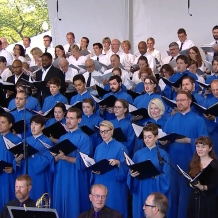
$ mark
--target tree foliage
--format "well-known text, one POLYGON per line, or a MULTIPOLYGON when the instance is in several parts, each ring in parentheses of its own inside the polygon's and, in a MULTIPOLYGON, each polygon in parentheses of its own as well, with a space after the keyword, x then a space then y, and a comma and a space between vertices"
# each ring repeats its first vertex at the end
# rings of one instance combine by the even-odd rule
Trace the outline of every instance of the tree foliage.
POLYGON ((0 37, 4 36, 8 39, 9 43, 14 43, 19 41, 25 36, 31 37, 43 32, 42 28, 42 24, 45 20, 48 24, 49 22, 48 16, 47 1, 45 0, 0 0, 1 9, 0 12, 0 37))

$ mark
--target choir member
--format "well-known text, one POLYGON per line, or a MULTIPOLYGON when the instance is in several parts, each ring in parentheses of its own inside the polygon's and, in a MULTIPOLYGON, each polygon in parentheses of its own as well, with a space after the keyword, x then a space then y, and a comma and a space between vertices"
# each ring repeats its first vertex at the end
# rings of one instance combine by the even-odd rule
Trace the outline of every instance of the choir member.
POLYGON ((100 133, 102 137, 103 141, 102 143, 98 145, 95 151, 94 158, 96 162, 97 162, 103 159, 107 159, 112 166, 116 166, 114 169, 103 174, 100 172, 93 172, 93 184, 101 184, 105 185, 108 189, 108 195, 106 203, 107 206, 119 211, 123 216, 124 218, 128 218, 127 209, 127 196, 128 191, 126 183, 127 169, 124 158, 123 151, 127 152, 126 147, 114 139, 113 138, 113 134, 114 128, 112 123, 108 121, 103 121, 100 125, 100 133))
POLYGON ((64 47, 62 45, 59 45, 55 46, 55 55, 54 53, 55 57, 55 61, 57 58, 66 58, 64 47))
POLYGON ((72 54, 69 58, 68 60, 70 64, 77 65, 75 66, 81 65, 85 65, 85 61, 87 60, 87 57, 80 54, 80 50, 78 46, 75 44, 71 46, 71 54, 72 54))

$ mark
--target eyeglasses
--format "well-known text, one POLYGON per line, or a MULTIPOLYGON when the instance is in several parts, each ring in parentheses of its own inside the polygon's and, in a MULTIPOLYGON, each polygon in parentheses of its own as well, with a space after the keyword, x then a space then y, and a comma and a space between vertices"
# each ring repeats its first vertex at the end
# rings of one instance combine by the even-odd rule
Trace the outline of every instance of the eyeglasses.
POLYGON ((87 68, 92 68, 94 66, 92 65, 88 66, 85 67, 87 68))
POLYGON ((114 106, 114 109, 118 109, 119 110, 123 108, 124 107, 118 106, 114 106))
POLYGON ((184 102, 188 100, 189 99, 176 99, 176 101, 177 103, 182 102, 184 102))
POLYGON ((110 131, 112 130, 110 129, 108 130, 100 130, 100 134, 106 134, 110 131))
POLYGON ((148 83, 145 82, 144 85, 154 85, 154 83, 150 83, 152 82, 148 83))
POLYGON ((144 206, 147 207, 152 207, 153 208, 157 206, 153 205, 150 205, 145 203, 144 206))
POLYGON ((100 199, 105 200, 107 196, 106 195, 102 195, 94 194, 96 195, 92 194, 91 194, 96 200, 100 199))

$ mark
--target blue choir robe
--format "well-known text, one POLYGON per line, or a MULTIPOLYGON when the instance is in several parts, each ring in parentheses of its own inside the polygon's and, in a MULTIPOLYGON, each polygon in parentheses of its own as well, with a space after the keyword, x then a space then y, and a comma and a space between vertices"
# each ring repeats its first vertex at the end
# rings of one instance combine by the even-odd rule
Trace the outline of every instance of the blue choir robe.
MULTIPOLYGON (((56 210, 61 218, 77 218, 79 214, 85 211, 90 209, 89 192, 90 187, 89 182, 89 176, 88 172, 85 168, 84 164, 78 152, 74 151, 67 155, 70 157, 76 157, 76 163, 74 164, 63 160, 59 160, 55 165, 54 181, 53 188, 53 205, 56 210)), ((62 136, 59 140, 59 143, 65 139, 70 140, 78 149, 80 151, 91 156, 93 155, 92 149, 92 143, 89 137, 79 129, 68 133, 62 136)))
MULTIPOLYGON (((175 142, 167 145, 165 145, 167 151, 170 157, 172 163, 175 167, 178 164, 184 171, 188 172, 188 166, 191 160, 196 149, 194 143, 197 138, 201 136, 208 136, 208 132, 207 132, 204 120, 194 112, 190 111, 185 114, 178 112, 172 116, 168 118, 162 130, 168 134, 169 134, 174 132, 185 136, 191 139, 191 143, 188 144, 175 142)), ((171 181, 172 183, 171 189, 172 199, 173 204, 171 205, 171 209, 172 217, 182 218, 186 217, 187 201, 189 195, 190 189, 187 184, 186 180, 181 177, 174 171, 172 171, 171 181)))
MULTIPOLYGON (((0 174, 0 210, 2 210, 3 206, 10 201, 14 199, 15 194, 14 189, 16 177, 16 175, 15 171, 11 173, 6 173, 4 172, 0 174)), ((5 145, 2 135, 0 137, 0 160, 10 163, 13 165, 14 158, 14 154, 9 151, 8 150, 5 145)), ((18 137, 10 132, 4 135, 4 136, 15 144, 17 144, 21 142, 21 138, 18 137)))
POLYGON ((128 169, 126 164, 124 158, 123 150, 128 153, 126 147, 122 144, 117 141, 113 139, 108 143, 104 142, 104 141, 99 145, 96 147, 94 158, 96 162, 97 162, 103 159, 115 159, 120 161, 120 167, 116 167, 116 168, 102 175, 94 174, 93 172, 92 177, 93 175, 92 182, 94 184, 101 184, 105 185, 108 189, 108 194, 106 202, 106 205, 109 207, 119 211, 123 216, 124 218, 128 218, 127 206, 128 190, 126 183, 127 173, 128 169))
MULTIPOLYGON (((31 96, 28 96, 26 104, 26 108, 30 110, 40 111, 41 109, 40 103, 39 103, 38 99, 35 98, 31 96)), ((13 99, 9 102, 8 109, 11 110, 16 108, 15 99, 13 99)))
MULTIPOLYGON (((171 82, 175 82, 179 79, 185 74, 187 73, 187 75, 192 77, 194 79, 195 83, 195 89, 198 93, 199 88, 199 84, 195 81, 198 80, 197 76, 189 71, 187 70, 183 72, 182 73, 178 72, 177 73, 172 75, 169 79, 171 82)), ((172 96, 174 99, 177 95, 177 91, 176 93, 172 88, 172 96)))
POLYGON ((130 156, 130 158, 133 154, 133 150, 135 141, 135 133, 132 126, 131 122, 125 118, 124 118, 120 120, 119 121, 116 117, 116 119, 112 120, 111 121, 114 127, 115 128, 119 128, 119 126, 122 130, 127 139, 127 142, 122 142, 122 143, 127 149, 130 156))
MULTIPOLYGON (((38 150, 39 152, 28 158, 28 174, 32 179, 32 188, 30 194, 31 199, 36 200, 40 197, 41 197, 43 193, 50 193, 51 191, 51 186, 50 188, 51 180, 51 172, 54 172, 54 159, 53 157, 48 150, 39 140, 40 140, 47 144, 51 146, 53 145, 53 142, 48 138, 42 134, 41 135, 37 137, 31 136, 26 138, 26 142, 31 146, 38 150)), ((26 170, 26 164, 25 159, 22 159, 21 162, 20 166, 17 166, 17 173, 24 174, 25 174, 26 170)))
MULTIPOLYGON (((46 123, 45 127, 47 127, 57 122, 59 122, 54 118, 50 118, 46 123)), ((62 124, 66 124, 66 118, 64 118, 60 121, 62 124)))
MULTIPOLYGON (((103 100, 104 99, 111 95, 115 96, 118 99, 123 99, 127 101, 128 103, 133 104, 133 100, 131 96, 122 90, 119 91, 115 93, 113 92, 108 93, 103 96, 103 100)), ((111 120, 116 118, 115 114, 113 113, 109 113, 106 111, 104 111, 103 118, 106 120, 111 120)))
MULTIPOLYGON (((210 84, 213 80, 217 80, 218 79, 218 75, 215 74, 210 76, 206 79, 205 83, 207 84, 210 84)), ((207 97, 208 98, 214 97, 213 96, 212 92, 211 94, 208 94, 207 97)), ((203 97, 206 89, 205 87, 202 91, 202 95, 203 97)))
POLYGON ((95 133, 91 135, 90 134, 90 138, 92 141, 93 148, 95 149, 97 145, 99 145, 102 141, 102 137, 100 135, 99 131, 96 130, 95 126, 99 127, 100 124, 103 120, 103 118, 95 114, 90 114, 92 115, 88 116, 84 114, 82 115, 82 119, 80 123, 79 122, 79 127, 81 127, 85 125, 91 129, 95 131, 95 133))
MULTIPOLYGON (((210 139, 212 140, 213 148, 217 156, 218 156, 218 118, 217 116, 215 121, 206 120, 208 119, 204 118, 208 132, 210 139)), ((218 102, 218 98, 217 98, 213 96, 214 97, 209 98, 204 102, 203 106, 207 108, 218 102)))
POLYGON ((170 87, 170 86, 166 84, 166 85, 163 91, 162 90, 162 95, 168 98, 169 99, 173 99, 172 92, 172 87, 170 87))
POLYGON ((70 105, 72 105, 76 103, 77 101, 81 102, 84 100, 82 99, 89 98, 93 99, 89 92, 86 90, 85 92, 81 94, 79 93, 71 98, 70 103, 70 105))
MULTIPOLYGON (((18 111, 17 109, 15 110, 10 112, 14 117, 15 118, 15 122, 17 122, 24 119, 24 109, 18 111)), ((26 126, 27 124, 26 133, 26 137, 27 137, 31 135, 30 122, 31 117, 33 116, 32 113, 30 113, 27 109, 26 112, 26 126)), ((24 136, 24 135, 22 132, 21 134, 22 140, 24 136)))
MULTIPOLYGON (((139 96, 134 100, 134 104, 137 108, 138 109, 143 108, 148 109, 148 105, 151 100, 155 98, 156 98, 160 99, 163 103, 165 107, 165 112, 163 116, 169 117, 168 116, 170 113, 170 108, 163 102, 160 94, 156 93, 152 93, 150 94, 146 93, 144 94, 139 96)), ((140 120, 136 123, 141 124, 146 123, 147 119, 142 119, 144 120, 140 120)))
MULTIPOLYGON (((202 106, 204 105, 205 99, 206 98, 204 98, 195 91, 193 92, 192 93, 192 94, 196 101, 196 103, 202 106)), ((195 106, 192 106, 191 109, 192 111, 199 115, 200 115, 198 111, 193 107, 195 106)))
POLYGON ((67 98, 60 93, 55 94, 57 95, 51 95, 45 98, 44 101, 42 109, 43 114, 44 113, 54 107, 57 103, 57 102, 61 102, 65 104, 68 104, 68 102, 67 98))
MULTIPOLYGON (((110 91, 110 84, 106 84, 104 87, 104 88, 106 91, 110 91)), ((127 90, 126 86, 125 86, 123 83, 121 87, 124 92, 128 91, 127 90)))
MULTIPOLYGON (((132 177, 128 172, 127 183, 129 188, 132 195, 133 195, 132 204, 132 208, 133 218, 139 218, 144 216, 143 206, 146 199, 152 192, 160 192, 164 194, 168 198, 169 206, 170 208, 171 204, 171 199, 170 190, 171 182, 170 184, 171 171, 170 166, 166 163, 164 161, 162 167, 159 163, 156 146, 150 150, 148 147, 145 147, 136 152, 133 157, 133 162, 135 163, 139 163, 148 160, 150 160, 159 171, 161 175, 159 175, 154 178, 150 178, 142 180, 132 177)), ((169 161, 169 159, 168 155, 163 149, 159 149, 161 157, 162 157, 166 160, 169 161)))

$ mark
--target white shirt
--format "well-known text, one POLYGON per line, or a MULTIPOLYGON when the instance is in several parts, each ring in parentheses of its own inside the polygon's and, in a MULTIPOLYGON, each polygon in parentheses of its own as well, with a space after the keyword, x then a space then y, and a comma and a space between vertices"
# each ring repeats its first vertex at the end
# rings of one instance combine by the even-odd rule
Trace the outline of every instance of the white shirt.
POLYGON ((14 74, 15 78, 15 84, 16 84, 18 80, 21 76, 23 73, 21 73, 18 77, 15 75, 14 74))
POLYGON ((12 54, 4 49, 3 48, 0 52, 0 56, 4 56, 5 57, 7 62, 7 66, 10 65, 12 65, 13 61, 13 57, 12 54))
POLYGON ((111 52, 111 49, 109 49, 106 53, 103 48, 102 53, 104 55, 106 55, 111 52))
MULTIPOLYGON (((47 46, 47 53, 50 53, 54 59, 55 55, 55 49, 53 47, 49 46, 48 48, 47 46)), ((42 50, 43 54, 45 51, 45 46, 42 50)))
MULTIPOLYGON (((101 83, 98 83, 92 76, 101 76, 103 75, 99 72, 94 70, 91 74, 91 77, 90 87, 96 85, 97 85, 103 88, 105 86, 101 83)), ((86 81, 86 83, 87 83, 89 76, 90 73, 88 71, 83 74, 83 75, 86 81)))
POLYGON ((130 64, 128 64, 129 60, 127 54, 123 53, 125 52, 119 51, 116 53, 112 52, 112 50, 109 52, 108 52, 106 56, 108 64, 106 65, 110 65, 111 61, 110 63, 110 57, 114 54, 115 54, 119 55, 120 59, 120 63, 122 64, 124 68, 130 64))
POLYGON ((161 54, 160 51, 159 51, 155 49, 151 52, 153 53, 146 52, 158 60, 159 63, 162 64, 161 58, 161 54))
POLYGON ((175 59, 179 56, 179 54, 177 56, 173 57, 173 59, 172 59, 172 56, 168 56, 163 60, 163 64, 169 64, 169 62, 175 59), (171 60, 172 59, 172 60, 171 60))
MULTIPOLYGON (((70 45, 71 44, 66 43, 68 44, 66 44, 63 46, 65 51, 65 53, 69 53, 68 52, 70 45)), ((73 45, 77 45, 79 47, 81 46, 77 43, 75 41, 73 45)))
POLYGON ((139 71, 135 71, 133 74, 132 79, 133 82, 137 84, 141 82, 142 82, 140 78, 139 77, 139 71))
POLYGON ((73 77, 78 74, 78 71, 77 70, 70 67, 68 67, 68 71, 63 73, 65 74, 65 81, 73 81, 73 77))
MULTIPOLYGON (((122 85, 123 83, 125 85, 127 89, 130 89, 131 87, 127 79, 127 78, 130 79, 129 74, 126 70, 122 69, 121 68, 122 73, 121 77, 122 81, 122 85)), ((110 69, 104 72, 104 74, 106 74, 112 72, 113 68, 111 69, 110 69)))
MULTIPOLYGON (((206 60, 210 62, 211 64, 214 56, 214 52, 208 52, 205 56, 206 60)), ((214 45, 216 42, 217 41, 214 41, 209 44, 210 45, 214 45)), ((218 40, 217 42, 218 43, 218 40)))
MULTIPOLYGON (((100 56, 96 56, 96 55, 90 58, 93 60, 97 60, 97 58, 99 58, 99 60, 98 61, 102 63, 103 64, 108 65, 108 64, 107 60, 106 55, 101 54, 100 56)), ((104 67, 103 67, 99 70, 102 72, 104 72, 108 69, 104 67)))
POLYGON ((26 54, 31 58, 29 59, 33 60, 33 57, 31 53, 29 52, 33 49, 30 47, 24 48, 25 50, 25 54, 26 54))
POLYGON ((6 81, 8 77, 12 76, 12 73, 9 68, 7 68, 2 72, 1 71, 0 75, 3 81, 6 81))
POLYGON ((43 71, 42 76, 42 80, 43 82, 45 78, 47 74, 47 73, 51 67, 52 65, 45 70, 44 69, 43 67, 42 69, 42 73, 43 71))
MULTIPOLYGON (((142 56, 145 56, 147 58, 149 66, 152 70, 153 74, 155 72, 156 68, 156 62, 154 57, 147 52, 142 56)), ((135 58, 134 64, 137 64, 138 60, 140 56, 139 56, 135 58)))
POLYGON ((128 73, 129 71, 129 75, 131 78, 132 74, 130 71, 131 66, 133 65, 135 60, 135 56, 133 54, 129 53, 127 55, 128 59, 128 62, 127 62, 125 67, 124 68, 128 73))
POLYGON ((37 64, 35 60, 33 58, 30 62, 29 66, 32 67, 33 66, 37 66, 37 64))
MULTIPOLYGON (((182 49, 183 50, 189 49, 190 48, 196 45, 194 43, 192 40, 186 39, 183 44, 182 49)), ((178 46, 179 44, 179 50, 181 46, 181 41, 179 41, 181 40, 177 41, 178 46)))
MULTIPOLYGON (((16 58, 22 62, 27 62, 26 58, 22 56, 18 56, 20 57, 16 58)), ((16 60, 16 59, 13 55, 13 61, 16 60)))
POLYGON ((71 55, 68 59, 69 64, 72 64, 77 66, 80 65, 85 65, 85 60, 86 62, 87 58, 86 56, 80 56, 77 61, 74 57, 74 56, 71 55))

